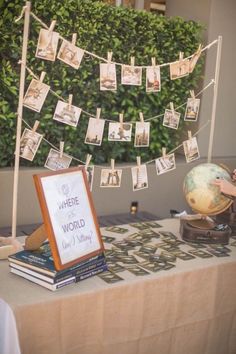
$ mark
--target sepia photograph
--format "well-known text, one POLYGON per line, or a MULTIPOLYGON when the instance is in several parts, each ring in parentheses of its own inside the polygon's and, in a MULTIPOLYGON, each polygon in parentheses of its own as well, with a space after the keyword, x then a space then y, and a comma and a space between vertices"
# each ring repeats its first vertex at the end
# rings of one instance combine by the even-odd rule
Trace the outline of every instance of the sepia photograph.
POLYGON ((172 110, 170 110, 166 109, 165 112, 163 122, 163 126, 165 126, 174 129, 178 129, 180 118, 180 113, 175 111, 173 115, 173 113, 172 110))
POLYGON ((124 141, 129 142, 131 141, 132 129, 132 124, 130 123, 109 122, 108 136, 108 140, 111 141, 124 141))
POLYGON ((24 131, 20 140, 20 157, 21 157, 30 161, 33 161, 35 155, 38 149, 43 137, 43 135, 33 131, 26 128, 24 131))
POLYGON ((105 120, 101 119, 94 118, 90 117, 86 135, 85 139, 85 143, 88 144, 95 145, 99 145, 99 147, 102 143, 104 128, 105 124, 105 120))
POLYGON ((60 151, 58 151, 54 149, 51 148, 48 155, 46 162, 44 166, 45 167, 51 170, 55 171, 68 168, 69 167, 72 160, 72 157, 68 156, 67 154, 63 154, 61 158, 60 155, 60 151))
POLYGON ((41 29, 39 35, 39 37, 36 52, 36 57, 46 60, 53 61, 55 61, 59 37, 59 33, 52 31, 50 31, 45 29, 41 29))
POLYGON ((122 170, 113 169, 115 170, 109 169, 103 169, 102 168, 101 173, 100 187, 120 187, 121 183, 122 170))
POLYGON ((34 79, 33 78, 27 90, 23 100, 23 104, 24 106, 37 112, 40 112, 50 88, 51 87, 38 80, 34 79))
POLYGON ((58 60, 59 59, 65 63, 76 69, 78 69, 80 65, 84 54, 84 50, 81 49, 70 42, 63 40, 57 56, 58 60))
MULTIPOLYGON (((91 192, 92 190, 93 185, 94 171, 94 166, 88 166, 86 170, 85 170, 87 178, 87 179, 89 186, 91 192)), ((79 165, 82 166, 84 167, 84 165, 79 165)))
POLYGON ((113 91, 117 90, 116 68, 116 67, 114 63, 110 63, 106 64, 107 63, 101 63, 100 66, 100 89, 101 91, 105 91, 109 90, 113 91))
POLYGON ((143 189, 148 188, 148 181, 147 170, 146 165, 139 165, 141 166, 136 166, 131 168, 132 177, 133 191, 137 191, 143 189))
POLYGON ((175 157, 174 153, 167 155, 156 159, 155 162, 157 175, 161 175, 162 174, 170 171, 175 169, 176 168, 175 157))
POLYGON ((187 121, 197 121, 199 111, 200 103, 200 99, 194 98, 188 98, 187 103, 184 120, 187 121))
POLYGON ((200 158, 200 157, 197 140, 196 137, 194 137, 192 138, 187 140, 183 142, 184 151, 186 160, 187 164, 188 163, 200 158))
POLYGON ((150 127, 150 122, 136 122, 135 137, 134 147, 148 147, 149 145, 150 127))
POLYGON ((57 103, 57 105, 54 114, 53 119, 62 123, 75 127, 77 126, 81 113, 81 109, 78 107, 71 105, 70 105, 66 102, 60 101, 60 99, 57 103))
POLYGON ((188 75, 190 71, 190 64, 189 59, 185 59, 183 60, 179 60, 181 61, 174 62, 170 64, 170 76, 171 80, 175 80, 176 79, 181 78, 188 75))
POLYGON ((160 71, 160 67, 158 66, 148 66, 146 70, 146 92, 159 92, 161 89, 161 84, 160 71))
POLYGON ((142 67, 127 65, 122 65, 121 76, 121 84, 124 85, 135 85, 140 86, 142 83, 142 67))
POLYGON ((190 59, 189 68, 189 72, 192 73, 197 63, 197 62, 201 55, 201 49, 200 51, 196 51, 190 59))

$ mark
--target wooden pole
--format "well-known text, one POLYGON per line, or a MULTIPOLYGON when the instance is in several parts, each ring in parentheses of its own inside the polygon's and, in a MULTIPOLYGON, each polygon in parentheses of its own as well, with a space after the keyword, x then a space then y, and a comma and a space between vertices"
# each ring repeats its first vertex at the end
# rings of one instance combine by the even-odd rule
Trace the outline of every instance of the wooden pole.
POLYGON ((15 238, 16 236, 17 214, 18 191, 19 173, 20 151, 20 142, 22 125, 23 103, 24 92, 25 80, 26 68, 27 50, 29 30, 31 4, 28 0, 26 3, 24 15, 24 20, 23 41, 22 52, 21 65, 20 80, 19 97, 17 113, 17 127, 16 136, 15 159, 14 171, 13 192, 13 197, 12 220, 12 237, 15 238))
POLYGON ((218 90, 219 77, 220 67, 221 56, 222 42, 222 36, 219 36, 218 39, 217 52, 216 61, 214 85, 214 90, 212 108, 211 122, 210 133, 208 151, 208 163, 210 163, 212 159, 212 156, 213 142, 215 125, 217 100, 218 90))

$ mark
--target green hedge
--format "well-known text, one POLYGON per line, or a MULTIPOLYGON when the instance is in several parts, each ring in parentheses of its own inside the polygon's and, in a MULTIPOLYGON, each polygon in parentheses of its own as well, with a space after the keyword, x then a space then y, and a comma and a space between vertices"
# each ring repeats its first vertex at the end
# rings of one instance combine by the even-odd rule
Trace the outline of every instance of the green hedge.
MULTIPOLYGON (((202 29, 201 25, 192 21, 187 22, 180 18, 168 18, 141 11, 107 5, 100 1, 86 0, 68 0, 61 2, 57 0, 34 0, 32 4, 32 10, 45 24, 50 25, 52 18, 57 20, 56 30, 66 39, 70 39, 74 31, 78 34, 77 45, 102 57, 106 57, 108 49, 113 51, 113 60, 124 63, 130 63, 130 56, 135 55, 135 64, 140 65, 150 65, 151 57, 155 56, 159 64, 177 60, 179 51, 183 51, 185 56, 191 55, 197 48, 201 41, 202 29)), ((173 81, 169 80, 169 68, 165 67, 161 70, 162 88, 160 93, 145 93, 145 72, 143 72, 143 83, 141 87, 124 86, 120 85, 120 67, 117 68, 118 89, 116 93, 99 91, 99 60, 87 55, 83 58, 81 66, 77 71, 57 59, 54 63, 35 58, 35 54, 40 26, 31 16, 30 36, 28 48, 27 64, 38 76, 42 70, 47 72, 44 82, 50 85, 53 90, 66 99, 71 92, 73 96, 73 104, 94 115, 98 106, 102 108, 102 118, 118 120, 119 113, 124 112, 124 121, 135 121, 139 119, 139 111, 143 112, 145 119, 163 113, 171 100, 177 106, 186 101, 190 90, 198 87, 201 76, 203 59, 198 63, 193 73, 186 77, 173 81)), ((57 122, 52 119, 58 98, 49 93, 40 114, 25 108, 23 116, 31 127, 35 120, 40 120, 39 132, 44 134, 45 138, 55 145, 59 147, 59 141, 64 139, 66 152, 84 161, 87 153, 93 154, 93 163, 103 163, 114 157, 117 161, 135 161, 137 155, 141 155, 144 162, 160 155, 162 146, 166 146, 168 151, 178 145, 186 125, 182 117, 178 131, 164 127, 161 119, 151 121, 150 148, 134 148, 133 143, 107 142, 107 123, 104 133, 104 139, 101 147, 84 144, 88 121, 88 116, 82 113, 77 129, 57 122)), ((12 166, 14 162, 15 137, 20 67, 17 63, 21 56, 23 20, 14 25, 14 20, 19 16, 24 2, 19 0, 5 1, 0 1, 0 26, 1 30, 0 53, 2 68, 0 74, 1 87, 0 98, 0 167, 12 166)), ((39 150, 33 162, 21 159, 21 165, 32 166, 43 166, 50 147, 46 142, 42 142, 39 150)), ((27 73, 26 84, 26 89, 32 78, 27 73)))

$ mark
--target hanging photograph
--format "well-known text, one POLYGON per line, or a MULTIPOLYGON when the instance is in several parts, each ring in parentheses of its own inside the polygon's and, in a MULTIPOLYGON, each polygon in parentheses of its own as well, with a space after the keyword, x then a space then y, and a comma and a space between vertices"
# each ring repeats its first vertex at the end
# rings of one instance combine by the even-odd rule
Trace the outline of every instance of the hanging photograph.
POLYGON ((135 137, 134 147, 148 147, 149 145, 150 127, 150 123, 148 122, 136 122, 135 137))
POLYGON ((35 155, 38 149, 43 137, 43 135, 33 131, 26 128, 24 131, 20 140, 20 157, 21 157, 30 161, 33 161, 35 155))
POLYGON ((131 168, 132 177, 133 191, 137 191, 143 189, 148 188, 148 181, 147 170, 146 165, 139 165, 141 166, 136 166, 131 168))
MULTIPOLYGON (((93 185, 94 173, 94 166, 90 165, 92 166, 88 166, 86 170, 85 170, 87 179, 89 186, 91 192, 92 190, 93 185)), ((84 167, 84 165, 79 165, 80 167, 84 167)))
POLYGON ((182 115, 178 112, 166 109, 165 112, 163 122, 163 126, 165 126, 174 129, 178 129, 180 119, 180 115, 182 115))
POLYGON ((188 98, 187 103, 184 120, 187 121, 197 121, 199 111, 200 103, 200 99, 194 98, 188 98))
POLYGON ((201 55, 201 49, 200 51, 196 51, 192 57, 190 59, 189 68, 189 72, 192 73, 197 63, 197 62, 201 55))
POLYGON ((200 158, 200 157, 197 140, 196 137, 194 137, 192 138, 187 140, 183 142, 184 151, 186 160, 187 164, 188 163, 200 158))
POLYGON ((105 124, 105 120, 103 119, 99 119, 90 117, 86 135, 85 139, 85 143, 87 144, 96 145, 100 146, 102 143, 104 128, 105 124))
POLYGON ((161 89, 161 82, 160 71, 160 67, 158 66, 148 66, 146 70, 146 92, 159 92, 161 89))
POLYGON ((113 169, 103 169, 102 168, 101 173, 100 187, 120 187, 121 184, 122 170, 117 169, 111 170, 113 169))
POLYGON ((183 60, 179 60, 181 61, 174 62, 170 64, 170 76, 171 80, 175 80, 176 79, 181 78, 188 75, 190 71, 190 64, 189 59, 185 59, 183 60))
POLYGON ((142 67, 127 65, 122 65, 121 76, 121 84, 124 85, 135 85, 140 86, 142 83, 142 67))
POLYGON ((57 103, 57 105, 54 114, 53 119, 62 123, 75 127, 77 126, 80 117, 81 111, 81 109, 80 108, 73 105, 70 105, 66 102, 60 101, 60 99, 57 103))
POLYGON ((60 157, 60 151, 58 151, 54 149, 50 149, 46 162, 44 166, 45 167, 51 170, 55 171, 63 169, 67 169, 69 167, 72 160, 72 158, 66 154, 63 153, 62 157, 60 157))
POLYGON ((110 63, 106 64, 107 63, 101 63, 100 66, 100 89, 101 91, 105 91, 109 90, 113 91, 117 90, 116 70, 116 67, 114 63, 110 63))
POLYGON ((132 129, 132 124, 130 123, 109 122, 108 136, 108 140, 111 141, 124 141, 129 142, 131 141, 132 129))
POLYGON ((38 80, 34 79, 33 78, 27 90, 23 100, 23 104, 24 106, 37 112, 40 112, 50 88, 48 85, 38 80))
POLYGON ((45 29, 41 29, 39 35, 39 37, 36 52, 36 57, 46 60, 53 61, 55 61, 59 37, 59 33, 52 31, 50 31, 45 29))
POLYGON ((63 40, 60 48, 58 54, 57 58, 64 62, 65 63, 76 69, 78 69, 80 65, 84 54, 84 50, 81 49, 70 42, 63 40))
POLYGON ((155 163, 156 167, 157 175, 161 175, 162 174, 170 171, 175 169, 176 168, 175 157, 174 153, 155 159, 155 163))

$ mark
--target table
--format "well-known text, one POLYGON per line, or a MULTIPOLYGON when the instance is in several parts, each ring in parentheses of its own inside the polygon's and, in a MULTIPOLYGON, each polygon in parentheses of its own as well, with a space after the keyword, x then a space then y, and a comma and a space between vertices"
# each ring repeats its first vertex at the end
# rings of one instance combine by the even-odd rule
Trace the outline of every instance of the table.
MULTIPOLYGON (((168 354, 236 354, 236 247, 230 246, 231 256, 222 258, 214 257, 207 259, 196 258, 188 261, 177 260, 176 267, 168 271, 162 271, 142 277, 133 276, 129 271, 122 272, 123 281, 113 284, 108 284, 96 276, 76 284, 71 285, 56 292, 52 292, 9 273, 7 261, 1 261, 0 266, 0 298, 14 314, 22 354, 168 354)), ((177 236, 179 231, 179 219, 166 219, 157 221, 162 227, 156 230, 172 231, 177 236)), ((110 236, 115 234, 102 229, 102 234, 110 236)), ((137 229, 131 227, 129 233, 137 232, 137 229)), ((4 352, 0 354, 9 354, 4 352)))

